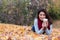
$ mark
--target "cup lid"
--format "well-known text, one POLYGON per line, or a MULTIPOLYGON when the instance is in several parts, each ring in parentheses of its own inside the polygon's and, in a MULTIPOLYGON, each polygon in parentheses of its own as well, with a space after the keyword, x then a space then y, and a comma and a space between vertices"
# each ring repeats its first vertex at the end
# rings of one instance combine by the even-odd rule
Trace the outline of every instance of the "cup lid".
POLYGON ((43 21, 48 21, 48 19, 43 19, 43 21))

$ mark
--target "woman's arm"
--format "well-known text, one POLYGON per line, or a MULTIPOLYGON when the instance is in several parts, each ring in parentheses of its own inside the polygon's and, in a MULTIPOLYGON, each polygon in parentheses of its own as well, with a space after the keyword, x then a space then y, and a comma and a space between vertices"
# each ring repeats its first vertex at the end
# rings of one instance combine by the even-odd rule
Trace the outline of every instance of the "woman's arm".
POLYGON ((52 30, 52 23, 50 26, 50 30, 47 28, 45 31, 47 35, 51 34, 52 30))
POLYGON ((34 25, 36 33, 39 34, 43 33, 43 29, 42 27, 39 31, 38 26, 38 22, 36 18, 34 21, 34 25))

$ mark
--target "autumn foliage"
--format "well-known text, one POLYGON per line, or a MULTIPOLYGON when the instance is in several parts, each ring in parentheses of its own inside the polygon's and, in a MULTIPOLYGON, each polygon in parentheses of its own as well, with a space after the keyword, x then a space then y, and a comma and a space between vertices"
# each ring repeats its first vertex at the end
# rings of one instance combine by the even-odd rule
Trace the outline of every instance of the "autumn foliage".
POLYGON ((37 34, 33 32, 32 31, 30 26, 22 26, 10 24, 0 24, 0 40, 60 40, 60 29, 57 29, 53 28, 52 33, 53 34, 49 35, 43 34, 45 35, 41 34, 37 34))

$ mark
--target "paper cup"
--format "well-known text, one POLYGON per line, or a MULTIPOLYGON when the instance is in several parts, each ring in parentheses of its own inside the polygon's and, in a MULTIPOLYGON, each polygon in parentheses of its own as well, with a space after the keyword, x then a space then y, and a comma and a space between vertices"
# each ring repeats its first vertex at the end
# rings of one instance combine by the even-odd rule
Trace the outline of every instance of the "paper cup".
POLYGON ((44 22, 48 21, 48 19, 43 19, 43 23, 44 22))

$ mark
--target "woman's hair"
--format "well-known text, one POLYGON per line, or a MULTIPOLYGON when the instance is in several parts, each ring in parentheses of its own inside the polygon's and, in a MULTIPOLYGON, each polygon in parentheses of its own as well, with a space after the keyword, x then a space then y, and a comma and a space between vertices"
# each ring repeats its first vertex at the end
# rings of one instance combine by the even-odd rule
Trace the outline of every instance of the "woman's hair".
POLYGON ((47 13, 46 9, 40 9, 42 10, 38 10, 37 18, 39 18, 39 14, 40 12, 44 12, 46 16, 46 17, 51 25, 52 23, 52 19, 48 13, 47 13))

